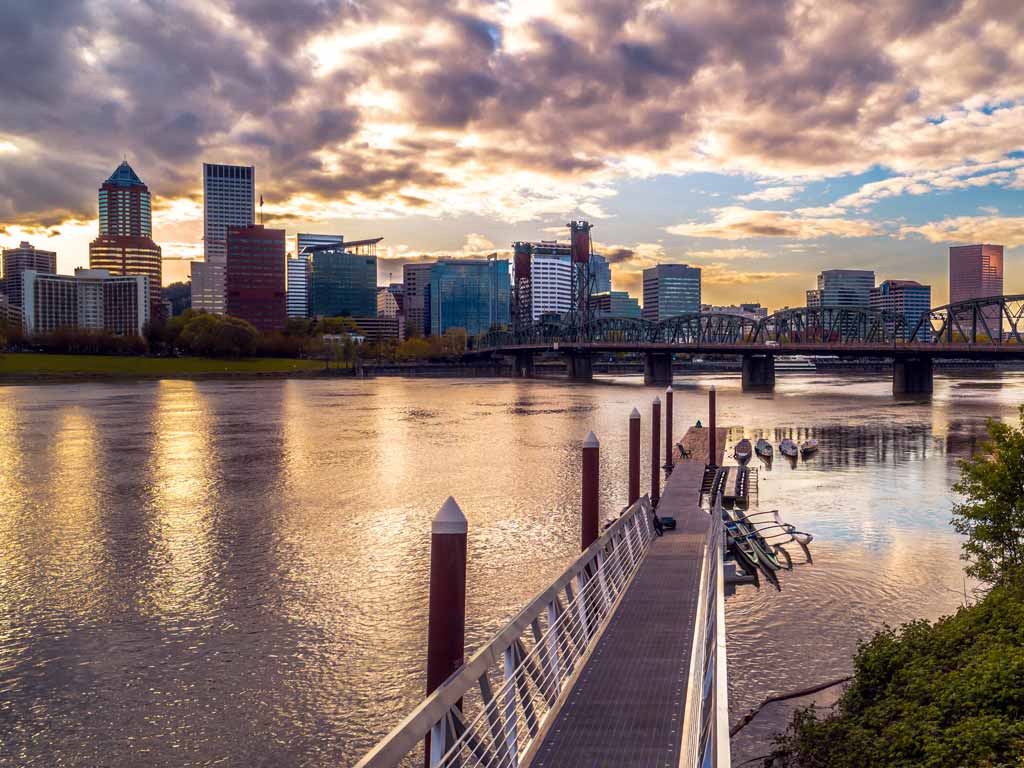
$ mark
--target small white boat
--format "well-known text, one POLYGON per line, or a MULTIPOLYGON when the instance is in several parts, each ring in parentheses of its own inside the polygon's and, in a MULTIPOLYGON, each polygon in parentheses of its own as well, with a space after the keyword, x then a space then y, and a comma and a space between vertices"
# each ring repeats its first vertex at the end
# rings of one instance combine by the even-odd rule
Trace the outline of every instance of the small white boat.
POLYGON ((812 438, 803 442, 800 446, 800 455, 805 457, 815 453, 818 449, 818 441, 812 438))
POLYGON ((767 458, 771 458, 773 455, 773 448, 770 442, 763 438, 757 440, 755 447, 755 450, 758 455, 767 458))
POLYGON ((797 445, 791 438, 784 438, 779 445, 779 450, 782 455, 792 458, 797 457, 799 450, 797 445))
POLYGON ((751 457, 752 453, 751 443, 750 443, 749 439, 744 438, 734 447, 734 458, 741 464, 746 464, 751 457))

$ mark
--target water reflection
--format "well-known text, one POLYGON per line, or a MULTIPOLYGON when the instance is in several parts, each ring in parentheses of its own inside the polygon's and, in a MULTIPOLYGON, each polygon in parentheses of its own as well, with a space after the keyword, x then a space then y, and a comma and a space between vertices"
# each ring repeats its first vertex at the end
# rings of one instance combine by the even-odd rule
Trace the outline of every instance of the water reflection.
MULTIPOLYGON (((361 381, 183 382, 0 388, 0 725, 0 762, 22 765, 349 764, 422 696, 430 519, 446 496, 454 493, 469 518, 468 645, 479 644, 559 572, 578 549, 579 442, 589 429, 601 439, 602 516, 622 507, 626 484, 626 424, 634 405, 643 412, 643 488, 648 488, 650 402, 659 391, 627 378, 591 387, 539 381, 361 381)), ((792 464, 778 459, 760 474, 761 503, 815 534, 814 563, 783 575, 784 592, 741 590, 729 603, 731 705, 737 714, 767 694, 847 669, 856 640, 881 623, 947 612, 963 598, 957 539, 947 527, 956 459, 977 448, 987 417, 1010 418, 1024 388, 1019 375, 938 377, 932 402, 896 403, 884 377, 831 378, 786 374, 774 396, 741 396, 735 376, 680 379, 675 393, 676 435, 706 414, 706 389, 719 387, 720 424, 731 426, 728 450, 741 436, 820 440, 818 454, 792 464)))

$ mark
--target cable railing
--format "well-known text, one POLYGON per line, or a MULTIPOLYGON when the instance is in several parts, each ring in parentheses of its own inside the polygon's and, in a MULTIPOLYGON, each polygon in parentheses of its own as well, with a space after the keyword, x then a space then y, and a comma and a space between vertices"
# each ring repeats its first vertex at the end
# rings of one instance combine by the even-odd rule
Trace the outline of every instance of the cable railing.
POLYGON ((628 508, 561 576, 428 697, 357 764, 357 768, 387 768, 401 766, 516 768, 529 763, 644 559, 654 533, 652 525, 653 509, 645 496, 628 508))
POLYGON ((710 526, 704 548, 697 609, 691 649, 690 671, 683 722, 679 768, 726 768, 731 764, 730 757, 727 688, 725 619, 724 600, 722 498, 719 492, 712 506, 710 526))

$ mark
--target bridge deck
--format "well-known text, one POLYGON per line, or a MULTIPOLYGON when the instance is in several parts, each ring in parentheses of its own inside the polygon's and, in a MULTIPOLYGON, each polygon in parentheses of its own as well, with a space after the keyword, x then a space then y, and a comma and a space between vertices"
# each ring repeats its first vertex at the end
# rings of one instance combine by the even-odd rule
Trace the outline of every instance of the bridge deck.
MULTIPOLYGON (((678 765, 681 733, 703 550, 710 518, 698 505, 704 462, 685 461, 676 466, 665 487, 659 506, 660 515, 676 517, 678 528, 656 539, 574 688, 540 746, 532 765, 547 768, 562 766, 642 766, 652 768, 674 768, 678 765)), ((719 463, 725 440, 718 442, 719 463)))

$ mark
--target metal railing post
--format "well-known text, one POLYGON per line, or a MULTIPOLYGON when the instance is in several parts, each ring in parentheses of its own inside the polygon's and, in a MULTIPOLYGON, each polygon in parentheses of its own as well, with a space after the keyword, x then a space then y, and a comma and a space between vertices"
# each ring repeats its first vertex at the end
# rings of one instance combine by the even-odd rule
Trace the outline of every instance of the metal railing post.
POLYGON ((709 410, 708 422, 709 428, 707 465, 713 467, 717 467, 717 436, 716 413, 716 390, 713 384, 710 389, 708 402, 709 410))

